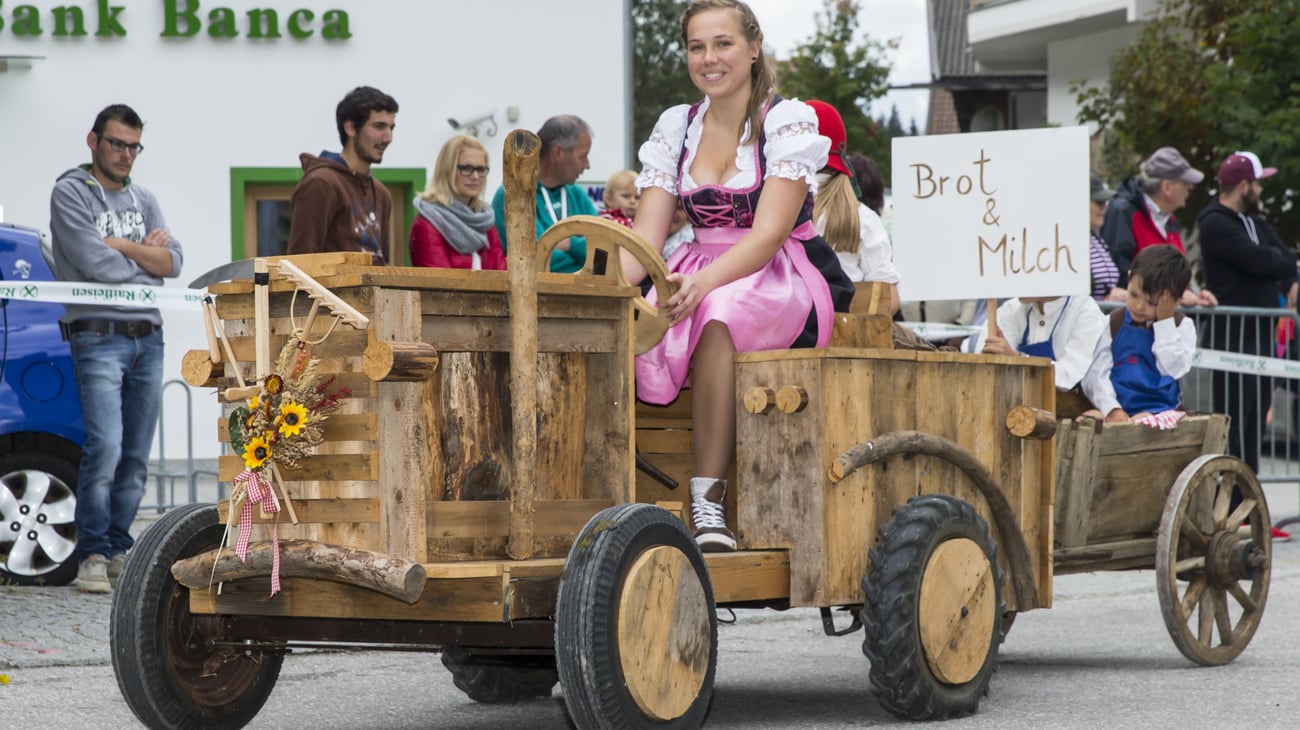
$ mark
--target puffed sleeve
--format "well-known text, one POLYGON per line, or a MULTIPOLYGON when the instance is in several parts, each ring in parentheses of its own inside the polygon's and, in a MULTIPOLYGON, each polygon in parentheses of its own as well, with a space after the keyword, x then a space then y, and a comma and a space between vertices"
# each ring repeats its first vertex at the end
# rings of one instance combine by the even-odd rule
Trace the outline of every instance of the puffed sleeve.
POLYGON ((808 184, 811 192, 815 194, 817 188, 816 173, 827 164, 830 140, 819 134, 816 114, 810 106, 797 100, 784 100, 770 108, 763 123, 766 137, 765 154, 767 162, 766 176, 795 180, 804 179, 808 184))
POLYGON ((668 109, 662 113, 649 138, 640 148, 638 155, 642 169, 635 182, 638 193, 649 187, 658 187, 676 196, 678 192, 677 170, 686 130, 689 105, 683 104, 668 109))

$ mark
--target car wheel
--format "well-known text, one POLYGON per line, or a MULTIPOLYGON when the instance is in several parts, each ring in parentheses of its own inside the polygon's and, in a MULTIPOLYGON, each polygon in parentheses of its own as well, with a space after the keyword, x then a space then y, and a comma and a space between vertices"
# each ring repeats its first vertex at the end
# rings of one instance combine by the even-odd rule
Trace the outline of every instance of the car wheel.
POLYGON ((75 512, 80 450, 68 443, 60 441, 54 444, 39 444, 37 449, 21 449, 0 455, 0 583, 22 585, 66 585, 74 579, 77 572, 75 512))

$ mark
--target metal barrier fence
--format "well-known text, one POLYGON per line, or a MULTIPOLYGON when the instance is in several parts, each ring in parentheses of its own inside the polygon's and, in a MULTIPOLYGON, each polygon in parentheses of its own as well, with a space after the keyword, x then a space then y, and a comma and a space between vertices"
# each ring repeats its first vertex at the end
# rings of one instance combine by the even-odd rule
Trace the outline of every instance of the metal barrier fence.
MULTIPOLYGON (((199 478, 205 476, 217 479, 217 470, 199 467, 194 455, 193 395, 190 386, 182 380, 174 379, 165 382, 162 387, 162 406, 159 412, 157 437, 158 459, 150 464, 147 480, 152 480, 156 491, 153 507, 160 513, 180 505, 199 501, 199 478), (167 398, 168 389, 179 387, 184 398, 185 428, 185 454, 183 458, 172 458, 167 446, 169 438, 167 398), (178 502, 176 498, 176 482, 183 479, 186 486, 186 501, 178 502)), ((225 485, 218 482, 216 486, 217 499, 225 498, 225 485)), ((173 432, 172 436, 180 435, 173 432)))

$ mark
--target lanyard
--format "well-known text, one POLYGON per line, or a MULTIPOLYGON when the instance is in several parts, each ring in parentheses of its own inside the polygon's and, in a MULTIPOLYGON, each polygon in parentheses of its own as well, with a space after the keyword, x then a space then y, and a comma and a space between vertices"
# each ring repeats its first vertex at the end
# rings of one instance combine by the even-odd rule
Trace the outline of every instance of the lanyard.
POLYGON ((560 214, 558 218, 555 216, 554 203, 550 197, 549 192, 545 186, 539 187, 546 201, 546 209, 552 220, 552 225, 554 225, 562 219, 567 218, 567 197, 565 187, 560 187, 560 214))

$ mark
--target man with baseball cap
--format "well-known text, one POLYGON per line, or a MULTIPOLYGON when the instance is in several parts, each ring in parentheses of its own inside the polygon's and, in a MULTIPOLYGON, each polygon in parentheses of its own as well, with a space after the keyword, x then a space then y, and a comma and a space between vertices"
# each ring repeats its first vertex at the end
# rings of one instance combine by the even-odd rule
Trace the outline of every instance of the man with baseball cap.
MULTIPOLYGON (((1129 269, 1137 252, 1151 245, 1168 244, 1185 253, 1177 222, 1172 214, 1185 205, 1192 187, 1204 179, 1204 173, 1193 168, 1177 149, 1167 146, 1157 150, 1139 165, 1139 173, 1122 184, 1106 212, 1100 236, 1108 245, 1120 275, 1119 288, 1127 287, 1129 269)), ((1199 302, 1195 294, 1185 295, 1183 304, 1213 305, 1213 296, 1204 291, 1199 302)))
MULTIPOLYGON (((1260 212, 1262 181, 1278 172, 1274 167, 1264 167, 1252 152, 1236 152, 1227 156, 1218 171, 1219 192, 1198 216, 1200 243, 1207 287, 1216 292, 1222 305, 1276 309, 1283 294, 1289 308, 1295 308, 1297 294, 1296 255, 1283 243, 1260 212)), ((1272 391, 1271 382, 1258 376, 1214 371, 1212 393, 1214 410, 1231 415, 1228 450, 1257 471, 1262 421, 1271 403, 1272 391)), ((1272 355, 1273 320, 1266 318, 1217 317, 1207 336, 1209 348, 1247 354, 1272 355)))

